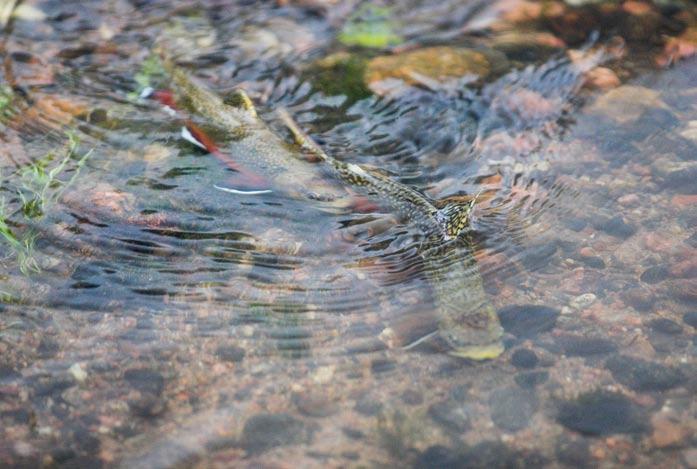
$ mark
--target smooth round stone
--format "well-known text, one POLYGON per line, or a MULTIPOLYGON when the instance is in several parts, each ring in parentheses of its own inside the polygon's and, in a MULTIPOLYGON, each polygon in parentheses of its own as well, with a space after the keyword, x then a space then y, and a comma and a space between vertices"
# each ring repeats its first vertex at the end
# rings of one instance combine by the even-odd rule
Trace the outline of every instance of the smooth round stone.
POLYGON ((633 434, 642 433, 647 430, 647 416, 640 411, 625 394, 603 391, 594 391, 580 396, 575 400, 563 402, 559 409, 557 420, 560 424, 579 433, 596 436, 620 433, 633 434))
POLYGON ((517 349, 513 354, 511 358, 511 362, 514 367, 521 369, 530 369, 535 367, 538 363, 538 358, 534 351, 527 349, 517 349))

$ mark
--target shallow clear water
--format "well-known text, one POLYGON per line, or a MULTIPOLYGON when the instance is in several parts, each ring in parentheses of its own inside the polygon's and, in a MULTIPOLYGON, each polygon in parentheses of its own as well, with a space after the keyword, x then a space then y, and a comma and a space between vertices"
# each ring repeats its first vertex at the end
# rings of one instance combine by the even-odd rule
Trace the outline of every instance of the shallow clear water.
MULTIPOLYGON (((318 466, 529 467, 697 466, 695 403, 697 300, 696 226, 697 64, 694 58, 670 55, 670 37, 688 47, 697 10, 680 2, 659 7, 643 3, 573 6, 510 2, 387 2, 369 11, 354 2, 158 2, 45 2, 24 2, 4 30, 0 144, 0 235, 0 464, 9 466, 246 467, 318 466), (281 191, 244 197, 215 189, 236 179, 224 161, 181 139, 181 119, 137 93, 164 80, 146 66, 157 38, 176 51, 180 66, 223 97, 239 85, 251 95, 261 118, 290 145, 291 139, 276 111, 284 107, 316 142, 337 160, 380 168, 433 199, 478 194, 465 245, 451 251, 445 261, 482 285, 504 328, 504 353, 479 363, 451 356, 442 341, 428 340, 407 349, 402 347, 438 329, 438 293, 420 248, 425 233, 410 219, 398 216, 378 194, 361 211, 281 191), (389 43, 380 49, 341 44, 356 11, 389 24, 371 32, 373 40, 389 27, 389 43), (426 76, 447 47, 468 59, 439 76, 426 76), (427 67, 400 58, 426 48, 427 67)), ((342 194, 356 192, 316 163, 317 177, 342 194)), ((204 118, 195 121, 224 142, 204 118)))

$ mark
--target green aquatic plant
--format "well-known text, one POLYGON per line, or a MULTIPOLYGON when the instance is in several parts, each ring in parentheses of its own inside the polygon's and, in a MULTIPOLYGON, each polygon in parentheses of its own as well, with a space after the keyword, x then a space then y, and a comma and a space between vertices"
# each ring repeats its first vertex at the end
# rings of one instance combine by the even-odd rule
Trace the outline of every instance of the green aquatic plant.
MULTIPOLYGON (((36 272, 39 270, 38 265, 33 256, 35 235, 31 234, 27 234, 21 237, 16 235, 9 226, 7 222, 8 219, 7 208, 4 198, 0 198, 0 238, 4 244, 8 246, 10 252, 16 256, 20 270, 23 274, 27 275, 32 271, 36 272)), ((0 302, 5 303, 5 293, 0 291, 0 302)))
POLYGON ((79 139, 73 132, 67 132, 68 144, 64 156, 57 161, 57 154, 51 152, 39 160, 20 169, 16 175, 20 187, 16 189, 19 207, 12 210, 7 204, 5 198, 0 198, 0 242, 6 245, 10 254, 8 257, 16 257, 21 272, 26 275, 41 270, 34 254, 35 241, 38 235, 29 228, 17 232, 11 228, 10 216, 19 214, 24 223, 42 218, 50 208, 76 179, 82 167, 93 150, 89 151, 78 157, 79 139), (70 178, 61 178, 70 162, 76 162, 71 167, 73 173, 70 178))
POLYGON ((344 45, 371 48, 383 48, 401 43, 402 39, 395 31, 395 25, 394 21, 390 19, 390 9, 367 3, 359 8, 349 19, 338 36, 338 40, 344 45))
POLYGON ((59 199, 67 187, 71 185, 79 174, 82 166, 91 153, 91 149, 76 161, 73 174, 69 180, 62 180, 58 177, 65 171, 67 164, 76 158, 79 145, 79 139, 74 133, 68 132, 68 147, 65 155, 56 165, 48 169, 57 157, 52 151, 41 159, 21 169, 19 175, 22 187, 18 192, 22 202, 21 210, 26 219, 34 219, 43 216, 47 208, 59 199))

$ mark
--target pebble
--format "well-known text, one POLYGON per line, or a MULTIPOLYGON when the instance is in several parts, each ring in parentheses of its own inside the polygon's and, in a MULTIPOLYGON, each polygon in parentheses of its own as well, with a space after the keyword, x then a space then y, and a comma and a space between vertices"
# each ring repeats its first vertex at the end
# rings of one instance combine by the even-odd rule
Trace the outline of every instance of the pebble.
POLYGON ((696 329, 697 329, 697 311, 690 311, 692 312, 685 313, 683 317, 683 321, 687 324, 696 329))
POLYGON ((625 239, 630 237, 638 230, 632 225, 627 223, 621 216, 618 215, 611 218, 602 218, 594 222, 593 225, 595 229, 602 231, 614 237, 625 239))
POLYGON ((669 277, 669 269, 665 266, 659 265, 650 267, 643 272, 640 276, 640 280, 645 283, 650 284, 656 284, 661 282, 665 280, 669 277))
POLYGON ((579 260, 583 263, 589 267, 597 269, 603 269, 607 266, 604 261, 601 257, 597 256, 581 256, 579 260))
POLYGON ((457 402, 451 399, 449 399, 432 404, 428 409, 428 413, 432 420, 447 430, 462 433, 468 430, 471 426, 471 421, 473 412, 470 404, 457 402))
POLYGON ((579 232, 585 228, 588 224, 586 220, 582 218, 570 218, 565 220, 564 221, 564 225, 572 231, 579 232))
POLYGON ((542 305, 529 305, 512 305, 504 307, 498 311, 499 318, 504 329, 520 339, 534 337, 540 333, 548 331, 554 328, 558 317, 560 313, 559 309, 554 308, 542 305))
POLYGON ((573 298, 570 302, 569 306, 575 309, 584 309, 590 306, 596 301, 597 297, 594 293, 586 293, 573 298))
POLYGON ((648 289, 639 287, 635 288, 631 288, 621 294, 622 299, 628 304, 633 307, 638 311, 648 311, 652 309, 656 300, 654 294, 648 289))
POLYGON ((658 414, 651 419, 652 422, 653 432, 650 439, 653 446, 657 448, 663 448, 681 446, 690 435, 690 431, 685 425, 666 416, 658 414))
POLYGON ((295 393, 292 397, 293 402, 301 414, 312 417, 326 417, 335 414, 338 410, 338 405, 323 394, 303 392, 301 393, 295 393))
POLYGON ((460 459, 460 454, 454 450, 441 445, 435 445, 429 447, 421 453, 420 453, 415 462, 413 467, 416 469, 430 469, 451 468, 455 468, 459 467, 462 461, 460 459))
POLYGON ((311 441, 313 432, 302 421, 291 415, 283 413, 275 414, 262 413, 250 417, 246 422, 243 429, 240 443, 247 453, 252 454, 262 453, 275 447, 293 444, 307 443, 311 441))
POLYGON ((685 168, 672 171, 665 175, 664 180, 661 186, 662 188, 682 194, 697 194, 697 166, 690 166, 685 168))
POLYGON ((635 434, 647 431, 646 415, 623 394, 601 390, 583 394, 576 400, 566 401, 561 403, 557 417, 557 421, 562 425, 572 430, 583 434, 596 436, 622 433, 635 434))
POLYGON ((526 390, 514 387, 500 388, 493 391, 490 396, 489 403, 492 420, 498 427, 506 431, 514 432, 522 429, 528 426, 537 408, 538 403, 534 394, 526 390))
POLYGON ((74 363, 69 369, 70 374, 75 378, 75 380, 81 383, 85 381, 88 375, 87 374, 81 366, 80 363, 74 363))
POLYGON ((150 418, 159 416, 163 414, 167 407, 167 401, 160 396, 157 396, 150 393, 142 393, 141 395, 128 401, 128 405, 129 409, 133 415, 144 418, 150 418))
POLYGON ((576 335, 565 334, 555 338, 555 343, 561 347, 566 356, 579 356, 583 357, 595 355, 611 353, 617 350, 617 345, 608 339, 597 337, 587 337, 576 335))
POLYGON ((246 353, 244 349, 238 346, 230 345, 224 345, 218 347, 215 352, 215 354, 219 359, 223 361, 236 363, 242 361, 246 353))
POLYGON ((519 387, 526 389, 531 389, 541 384, 543 384, 547 381, 549 377, 549 373, 546 371, 533 371, 529 372, 525 372, 519 373, 514 377, 514 380, 519 387))
POLYGON ((651 329, 657 332, 672 335, 680 334, 683 330, 682 326, 676 322, 666 318, 656 318, 658 319, 651 320, 648 324, 651 329))
POLYGON ((165 379, 158 371, 145 368, 133 368, 125 371, 123 376, 130 386, 142 392, 150 393, 156 396, 160 395, 164 388, 165 379))
POLYGON ((625 385, 638 392, 659 391, 670 389, 683 384, 686 382, 686 378, 680 370, 664 365, 637 358, 621 355, 611 357, 607 360, 605 366, 612 374, 617 381, 625 385))
POLYGON ((527 349, 517 349, 513 354, 511 358, 511 364, 517 368, 522 369, 530 369, 535 367, 538 363, 538 358, 534 351, 527 349))
POLYGON ((521 262, 529 271, 534 271, 546 266, 557 251, 558 246, 554 243, 546 243, 527 248, 522 255, 521 262))
POLYGON ((626 194, 618 198, 617 202, 621 205, 627 207, 631 207, 639 205, 641 199, 637 194, 633 193, 631 194, 626 194))

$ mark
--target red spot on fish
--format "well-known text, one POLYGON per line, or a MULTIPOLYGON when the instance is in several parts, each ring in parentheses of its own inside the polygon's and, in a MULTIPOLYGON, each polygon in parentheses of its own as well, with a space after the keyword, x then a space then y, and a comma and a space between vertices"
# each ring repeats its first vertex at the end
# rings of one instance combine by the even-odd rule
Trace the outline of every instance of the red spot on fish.
MULTIPOLYGON (((236 177, 234 182, 239 186, 246 188, 267 189, 271 187, 270 182, 264 177, 252 171, 235 161, 234 158, 220 151, 218 146, 211 137, 195 124, 189 120, 184 120, 184 124, 193 138, 227 167, 239 173, 239 177, 236 177)), ((174 93, 169 90, 154 90, 150 97, 165 106, 179 112, 179 110, 176 104, 174 93)))

